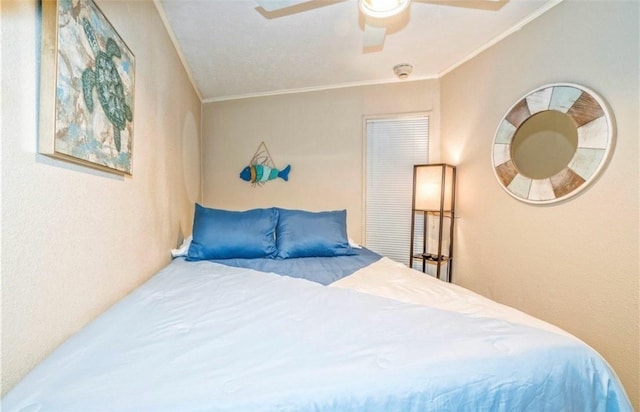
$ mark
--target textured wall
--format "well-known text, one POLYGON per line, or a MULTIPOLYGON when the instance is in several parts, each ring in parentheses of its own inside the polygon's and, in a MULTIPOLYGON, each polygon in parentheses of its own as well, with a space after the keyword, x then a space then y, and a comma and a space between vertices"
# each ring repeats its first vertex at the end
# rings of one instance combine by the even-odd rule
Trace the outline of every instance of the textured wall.
POLYGON ((2 388, 3 394, 46 355, 66 338, 170 261, 169 249, 176 246, 182 235, 191 232, 193 204, 199 198, 200 166, 199 154, 200 102, 189 81, 152 2, 97 2, 136 56, 136 88, 134 116, 133 177, 124 178, 53 159, 37 154, 40 21, 37 1, 2 1, 2 362, 2 388))
POLYGON ((458 224, 456 281, 464 286, 553 323, 576 335, 601 353, 617 371, 637 409, 640 405, 638 382, 640 373, 639 306, 639 151, 639 1, 570 1, 566 0, 522 29, 444 77, 441 83, 441 117, 443 153, 445 159, 459 164, 458 224), (536 87, 553 82, 572 82, 582 84, 599 93, 611 106, 617 125, 617 143, 609 165, 593 185, 572 199, 553 206, 531 206, 511 198, 497 183, 491 167, 491 144, 497 126, 505 112, 520 97, 536 87))
POLYGON ((431 146, 432 159, 437 159, 439 146, 439 90, 437 80, 400 82, 384 85, 357 87, 211 103, 205 105, 203 111, 203 182, 204 203, 209 206, 236 209, 277 205, 284 207, 316 210, 347 209, 349 235, 360 242, 362 225, 363 157, 363 116, 368 115, 431 111, 431 146), (261 141, 265 141, 277 166, 282 167, 290 163, 292 167, 289 182, 272 181, 257 189, 239 179, 238 174, 248 163, 261 141))

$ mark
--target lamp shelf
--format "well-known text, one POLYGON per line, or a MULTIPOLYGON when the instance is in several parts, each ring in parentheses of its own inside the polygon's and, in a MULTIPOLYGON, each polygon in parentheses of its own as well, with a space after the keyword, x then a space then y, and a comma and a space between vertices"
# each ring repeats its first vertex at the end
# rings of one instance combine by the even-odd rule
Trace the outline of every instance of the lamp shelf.
POLYGON ((446 211, 441 212, 438 210, 425 210, 415 209, 415 212, 425 214, 425 215, 438 217, 442 214, 443 217, 448 218, 453 218, 455 214, 451 211, 444 210, 446 211))
POLYGON ((427 266, 435 266, 435 277, 450 282, 452 281, 453 243, 455 212, 455 198, 456 166, 441 163, 433 164, 413 165, 413 193, 411 217, 410 262, 412 268, 415 260, 421 262, 421 271, 427 273, 427 266), (428 252, 437 250, 436 254, 428 252))
POLYGON ((417 253, 412 256, 413 259, 419 260, 423 260, 427 263, 433 264, 444 263, 449 261, 453 259, 452 258, 448 256, 441 255, 439 259, 438 259, 437 255, 428 253, 417 253))

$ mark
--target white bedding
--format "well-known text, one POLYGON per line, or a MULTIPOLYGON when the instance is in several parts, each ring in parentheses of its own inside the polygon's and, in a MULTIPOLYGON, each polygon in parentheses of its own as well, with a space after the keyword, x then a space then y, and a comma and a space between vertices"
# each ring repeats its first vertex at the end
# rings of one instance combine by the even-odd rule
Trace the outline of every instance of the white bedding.
MULTIPOLYGON (((415 287, 410 271, 386 286, 379 277, 399 269, 385 260, 331 287, 304 280, 205 262, 185 262, 179 258, 55 350, 2 400, 2 412, 63 412, 330 411, 471 411, 529 411, 533 412, 584 411, 633 411, 613 371, 598 354, 575 338, 540 325, 519 314, 490 304, 476 295, 464 292, 462 306, 434 296, 417 297, 402 288, 415 287), (385 288, 404 300, 418 299, 419 305, 368 294, 385 288), (364 277, 374 281, 366 293, 340 288, 355 284, 356 289, 367 289, 361 281, 364 277)), ((433 283, 423 291, 428 296, 445 284, 433 283)), ((453 296, 457 288, 446 285, 444 293, 453 296)))
POLYGON ((510 307, 498 303, 454 284, 441 281, 405 266, 383 256, 380 260, 358 271, 331 284, 330 287, 337 287, 351 289, 373 295, 390 298, 405 302, 461 313, 474 317, 486 317, 499 319, 573 337, 567 332, 562 329, 510 307))

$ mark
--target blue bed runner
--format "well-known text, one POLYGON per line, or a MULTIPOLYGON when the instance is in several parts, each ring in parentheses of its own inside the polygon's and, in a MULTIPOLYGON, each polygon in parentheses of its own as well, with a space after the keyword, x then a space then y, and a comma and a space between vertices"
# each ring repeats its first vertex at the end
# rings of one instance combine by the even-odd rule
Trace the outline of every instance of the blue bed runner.
POLYGON ((372 251, 365 248, 355 249, 356 255, 329 257, 312 257, 285 259, 260 258, 256 259, 236 259, 210 260, 213 262, 234 267, 245 268, 297 278, 301 278, 325 285, 330 284, 351 274, 358 270, 375 262, 381 258, 381 256, 372 251))

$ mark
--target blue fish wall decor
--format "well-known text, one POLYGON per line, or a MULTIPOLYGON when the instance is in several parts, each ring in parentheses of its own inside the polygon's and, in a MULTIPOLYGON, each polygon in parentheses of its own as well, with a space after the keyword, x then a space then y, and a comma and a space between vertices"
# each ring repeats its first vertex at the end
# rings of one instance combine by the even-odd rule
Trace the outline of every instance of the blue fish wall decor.
POLYGON ((278 178, 288 181, 288 176, 291 169, 290 164, 281 170, 264 165, 257 164, 248 166, 243 169, 240 174, 240 178, 245 181, 255 184, 262 184, 268 181, 278 178))
POLYGON ((269 181, 279 178, 285 181, 288 181, 291 168, 289 164, 283 169, 278 169, 275 165, 267 148, 264 142, 261 142, 250 162, 240 173, 240 178, 245 181, 250 183, 255 186, 256 185, 260 186, 269 181))

